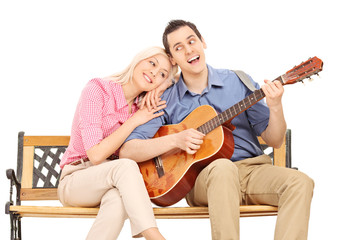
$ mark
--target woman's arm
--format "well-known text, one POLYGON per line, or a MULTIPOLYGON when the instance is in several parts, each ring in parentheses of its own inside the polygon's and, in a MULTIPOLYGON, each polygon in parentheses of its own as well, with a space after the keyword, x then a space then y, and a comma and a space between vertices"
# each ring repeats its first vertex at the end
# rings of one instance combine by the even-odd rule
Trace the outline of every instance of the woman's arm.
POLYGON ((125 140, 136 127, 147 122, 152 119, 160 116, 164 114, 163 112, 156 113, 156 112, 165 108, 165 101, 162 101, 160 106, 157 108, 149 111, 145 108, 143 109, 139 109, 133 116, 123 123, 120 127, 107 137, 101 140, 101 142, 95 145, 86 151, 88 157, 91 162, 96 165, 102 162, 117 150, 123 144, 125 140))

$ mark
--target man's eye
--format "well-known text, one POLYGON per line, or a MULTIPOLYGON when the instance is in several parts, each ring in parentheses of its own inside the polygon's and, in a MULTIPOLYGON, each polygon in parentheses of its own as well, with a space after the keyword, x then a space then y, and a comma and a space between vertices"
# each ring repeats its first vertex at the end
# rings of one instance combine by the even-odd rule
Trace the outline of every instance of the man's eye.
POLYGON ((190 40, 189 43, 191 44, 195 43, 195 40, 190 40))
POLYGON ((166 75, 165 74, 165 73, 161 73, 161 75, 164 79, 166 75))
POLYGON ((182 49, 183 48, 179 46, 179 47, 176 48, 176 51, 178 51, 182 49))

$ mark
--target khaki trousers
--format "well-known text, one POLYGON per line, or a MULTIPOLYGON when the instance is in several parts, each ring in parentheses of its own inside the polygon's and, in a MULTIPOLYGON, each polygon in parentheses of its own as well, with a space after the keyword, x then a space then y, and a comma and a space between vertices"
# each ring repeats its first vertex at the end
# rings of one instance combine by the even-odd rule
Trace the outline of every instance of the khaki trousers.
POLYGON ((277 219, 274 239, 279 240, 284 240, 307 239, 309 215, 310 215, 310 208, 314 185, 313 180, 303 173, 299 171, 287 168, 273 166, 270 158, 266 155, 262 155, 257 157, 234 162, 227 159, 219 159, 213 162, 203 169, 197 178, 194 187, 185 198, 190 206, 208 206, 210 218, 212 235, 212 239, 219 240, 228 239, 239 240, 239 205, 264 204, 278 206, 279 210, 277 219))
POLYGON ((152 206, 136 161, 125 159, 120 159, 118 160, 110 161, 94 166, 89 161, 76 166, 70 165, 66 165, 63 169, 58 189, 58 195, 61 202, 64 206, 87 207, 95 207, 100 206, 99 212, 88 234, 87 239, 107 239, 117 239, 123 226, 125 220, 129 217, 133 236, 141 236, 140 233, 149 228, 156 227, 152 206))

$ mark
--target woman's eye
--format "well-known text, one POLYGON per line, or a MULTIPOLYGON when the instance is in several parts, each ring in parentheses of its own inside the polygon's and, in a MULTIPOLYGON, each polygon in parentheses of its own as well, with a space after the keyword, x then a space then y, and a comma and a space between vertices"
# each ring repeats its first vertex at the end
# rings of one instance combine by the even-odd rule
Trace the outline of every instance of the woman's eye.
POLYGON ((177 51, 181 50, 183 48, 181 47, 177 47, 176 50, 177 51))
POLYGON ((149 61, 151 65, 155 66, 155 63, 153 61, 149 61))
POLYGON ((190 40, 189 43, 191 44, 195 43, 195 40, 190 40))
POLYGON ((166 75, 165 74, 165 73, 161 73, 161 75, 164 79, 166 75))

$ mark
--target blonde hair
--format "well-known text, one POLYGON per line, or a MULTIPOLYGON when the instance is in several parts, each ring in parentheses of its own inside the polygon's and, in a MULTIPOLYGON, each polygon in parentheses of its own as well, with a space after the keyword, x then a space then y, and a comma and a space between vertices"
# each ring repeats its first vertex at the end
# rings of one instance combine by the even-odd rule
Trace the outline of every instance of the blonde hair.
MULTIPOLYGON (((120 72, 116 73, 104 78, 105 79, 119 83, 122 85, 127 83, 128 82, 132 79, 134 70, 138 63, 143 60, 159 54, 160 54, 168 58, 170 57, 166 54, 164 49, 160 47, 154 46, 155 47, 150 47, 142 51, 137 54, 126 68, 120 72)), ((171 68, 170 70, 168 80, 170 77, 170 79, 174 78, 175 74, 177 73, 178 67, 171 64, 171 68)))

